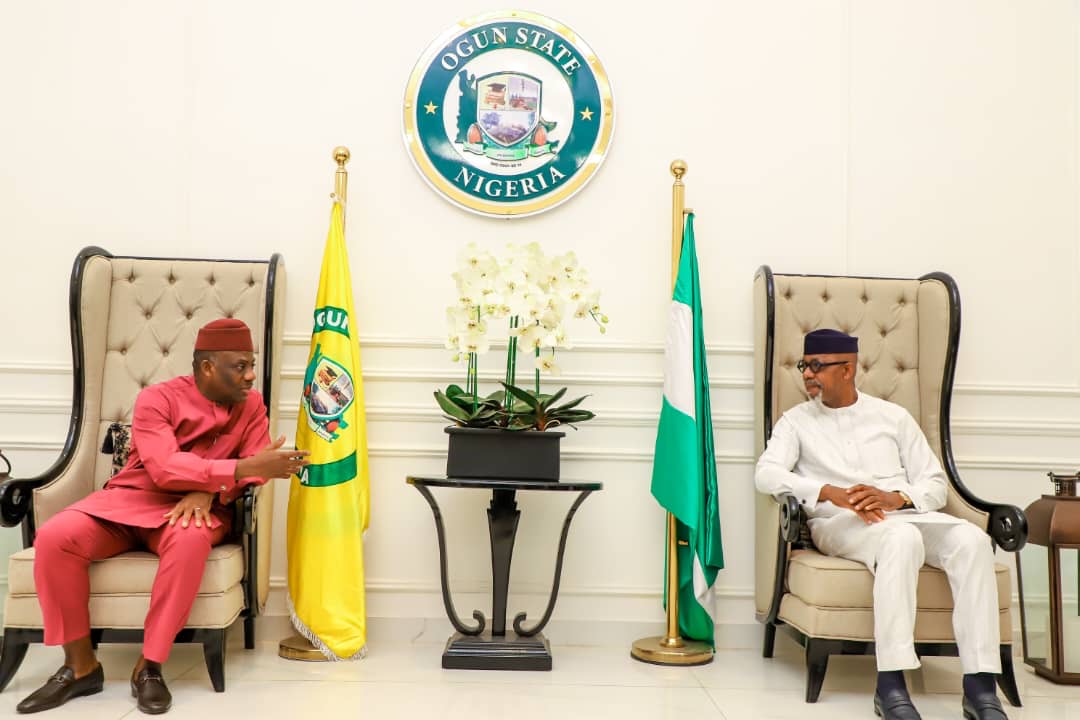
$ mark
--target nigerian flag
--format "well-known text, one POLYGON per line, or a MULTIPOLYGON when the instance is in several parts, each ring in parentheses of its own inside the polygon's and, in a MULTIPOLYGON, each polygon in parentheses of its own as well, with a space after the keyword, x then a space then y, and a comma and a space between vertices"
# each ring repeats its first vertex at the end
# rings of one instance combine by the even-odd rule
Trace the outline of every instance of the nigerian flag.
POLYGON ((658 502, 676 517, 678 545, 678 623, 680 636, 713 644, 717 577, 723 566, 723 556, 705 346, 704 342, 699 278, 691 214, 686 219, 679 267, 671 305, 665 353, 664 394, 657 435, 651 490, 658 502))
POLYGON ((366 650, 366 623, 362 533, 368 528, 370 502, 364 403, 359 349, 341 203, 335 201, 323 258, 314 312, 314 322, 296 429, 296 448, 310 451, 310 463, 299 476, 291 477, 287 523, 288 596, 291 618, 295 628, 330 660, 360 658, 366 650))

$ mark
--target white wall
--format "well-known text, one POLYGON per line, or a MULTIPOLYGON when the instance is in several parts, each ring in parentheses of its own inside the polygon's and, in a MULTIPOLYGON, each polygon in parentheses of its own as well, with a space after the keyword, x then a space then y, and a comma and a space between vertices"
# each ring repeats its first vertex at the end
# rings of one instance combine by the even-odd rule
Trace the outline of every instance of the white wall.
MULTIPOLYGON (((668 291, 670 160, 688 160, 688 202, 696 211, 717 435, 727 569, 723 574, 723 620, 752 623, 751 279, 763 262, 781 271, 905 275, 943 269, 958 279, 964 303, 964 326, 954 414, 957 456, 966 481, 979 494, 1024 506, 1048 487, 1043 472, 1080 465, 1080 358, 1078 354, 1077 11, 1076 2, 781 0, 751 3, 690 0, 632 11, 626 3, 550 0, 539 10, 574 27, 599 54, 614 84, 618 123, 609 160, 582 194, 555 211, 516 223, 483 219, 461 212, 436 196, 413 170, 400 139, 401 96, 413 63, 434 36, 458 19, 492 9, 484 3, 238 2, 4 2, 0 13, 0 444, 23 476, 47 467, 63 443, 70 386, 66 296, 70 262, 80 248, 94 243, 120 254, 262 257, 281 251, 288 265, 285 425, 292 423, 332 185, 331 148, 342 143, 352 148, 348 234, 366 377, 374 518, 366 545, 371 615, 441 615, 434 535, 428 507, 403 481, 407 472, 439 472, 446 442, 429 393, 457 376, 439 342, 455 254, 465 242, 539 241, 551 251, 575 250, 601 289, 612 326, 602 339, 582 324, 574 335, 580 347, 562 357, 573 392, 591 392, 600 419, 567 439, 563 475, 605 481, 606 489, 583 505, 571 536, 557 618, 660 619, 663 515, 648 492, 668 291)), ((541 612, 565 498, 523 496, 511 607, 541 612)), ((458 609, 487 608, 489 560, 481 494, 445 493, 458 609)), ((282 612, 284 493, 278 492, 272 611, 282 612)), ((17 530, 0 531, 0 556, 19 547, 17 530)))

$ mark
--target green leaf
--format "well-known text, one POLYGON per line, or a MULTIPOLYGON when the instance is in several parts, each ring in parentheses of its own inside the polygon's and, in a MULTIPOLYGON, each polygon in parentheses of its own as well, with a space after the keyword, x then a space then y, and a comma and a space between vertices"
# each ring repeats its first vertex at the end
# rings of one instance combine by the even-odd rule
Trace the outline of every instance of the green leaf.
POLYGON ((591 395, 586 395, 573 400, 568 402, 560 406, 558 409, 560 412, 574 408, 590 396, 591 395))
POLYGON ((440 391, 435 391, 434 395, 437 402, 444 412, 448 415, 454 418, 455 422, 464 423, 468 422, 470 413, 440 391))
POLYGON ((541 410, 541 401, 531 393, 521 388, 503 383, 501 383, 506 389, 510 393, 517 399, 524 403, 533 410, 537 412, 541 410))
POLYGON ((563 422, 573 423, 574 422, 584 422, 594 418, 595 414, 590 411, 582 410, 570 410, 572 411, 555 413, 554 416, 561 420, 563 422))
POLYGON ((542 400, 541 406, 543 409, 547 409, 564 396, 567 391, 567 387, 563 387, 552 395, 543 401, 542 400))

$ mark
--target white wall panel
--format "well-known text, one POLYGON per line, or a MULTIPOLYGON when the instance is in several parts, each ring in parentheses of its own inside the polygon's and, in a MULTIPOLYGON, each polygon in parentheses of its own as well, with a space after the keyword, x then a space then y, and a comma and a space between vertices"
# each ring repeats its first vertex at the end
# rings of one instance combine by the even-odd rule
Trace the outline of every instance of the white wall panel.
POLYGON ((850 226, 856 271, 873 274, 917 274, 931 270, 946 270, 958 281, 965 304, 964 335, 974 340, 961 355, 962 378, 971 382, 1076 384, 1077 363, 1061 361, 1077 351, 1076 278, 1077 258, 1076 219, 1076 9, 1073 2, 1034 3, 923 0, 903 3, 852 3, 852 96, 850 226), (1056 352, 1032 353, 1025 343, 1004 341, 1012 333, 1051 339, 1056 352))

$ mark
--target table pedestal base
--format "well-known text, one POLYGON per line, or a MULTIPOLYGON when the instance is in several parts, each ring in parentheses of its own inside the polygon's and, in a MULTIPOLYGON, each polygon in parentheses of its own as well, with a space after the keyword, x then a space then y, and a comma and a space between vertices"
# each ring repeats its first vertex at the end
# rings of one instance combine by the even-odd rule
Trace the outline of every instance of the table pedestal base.
POLYGON ((467 635, 457 632, 448 640, 442 656, 442 667, 448 669, 551 671, 552 659, 549 643, 542 633, 529 637, 523 637, 511 632, 503 636, 492 637, 489 631, 477 635, 467 635))

